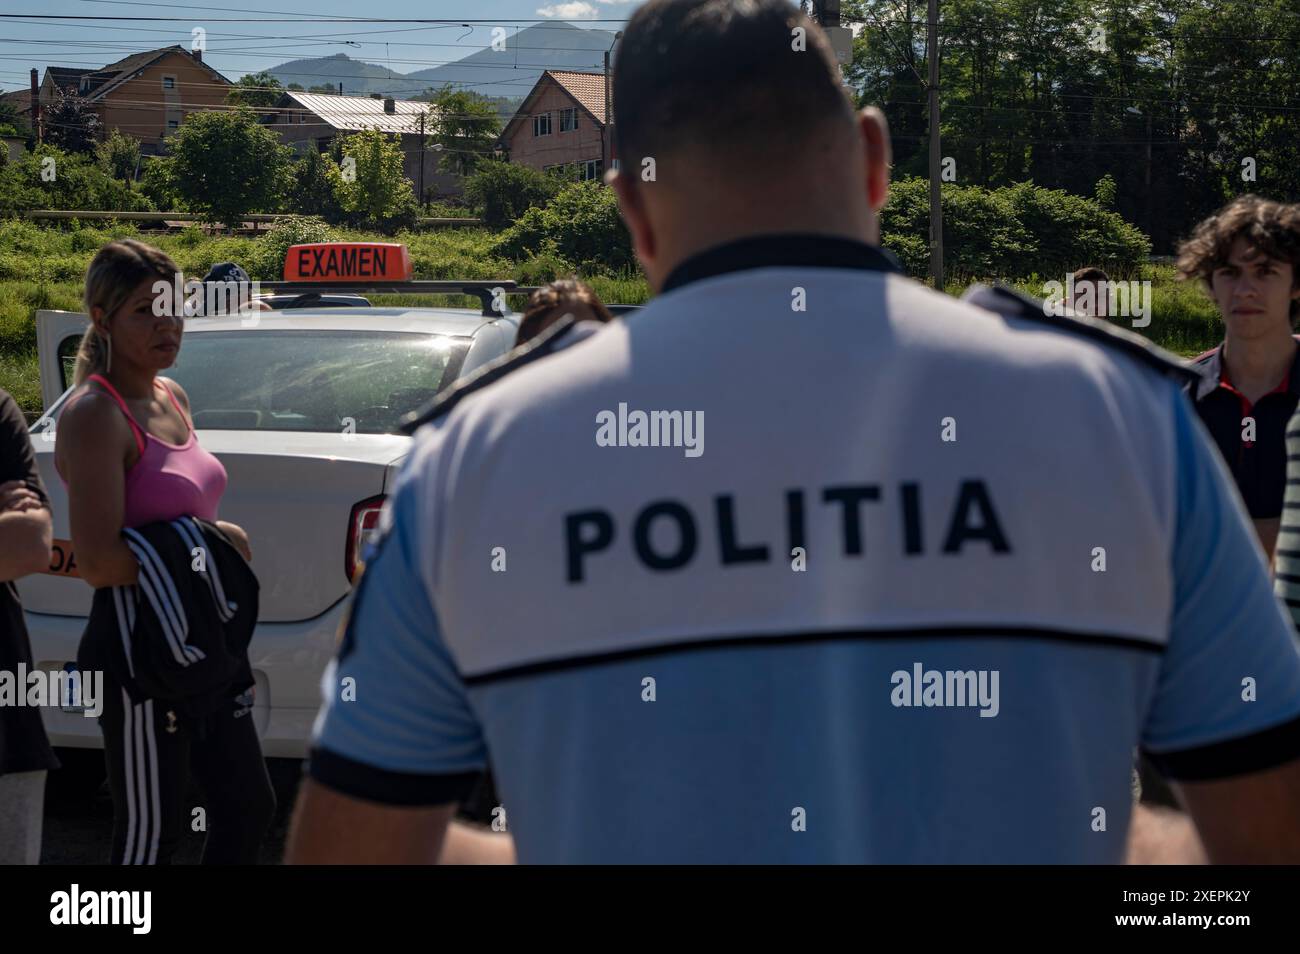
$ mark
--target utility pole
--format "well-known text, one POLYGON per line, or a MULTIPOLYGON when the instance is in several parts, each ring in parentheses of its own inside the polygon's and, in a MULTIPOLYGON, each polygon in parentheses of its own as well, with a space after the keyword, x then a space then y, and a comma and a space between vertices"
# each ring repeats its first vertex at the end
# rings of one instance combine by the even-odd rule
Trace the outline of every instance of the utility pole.
POLYGON ((943 274, 943 226, 941 200, 941 158, 939 96, 939 49, 938 36, 939 0, 929 0, 927 52, 928 66, 928 79, 930 210, 931 278, 936 289, 942 291, 944 287, 943 274))
POLYGON ((604 54, 604 97, 605 127, 602 131, 601 142, 601 178, 609 168, 609 155, 612 151, 614 124, 613 106, 611 101, 609 79, 611 54, 614 47, 622 36, 622 31, 617 31, 609 48, 604 54), (607 150, 607 141, 609 145, 607 150))
POLYGON ((418 203, 422 211, 425 203, 424 181, 425 169, 425 112, 422 111, 419 118, 420 131, 419 136, 420 148, 419 171, 419 194, 418 203))
POLYGON ((612 131, 610 120, 610 92, 609 87, 610 53, 607 49, 604 54, 603 60, 604 70, 604 127, 601 131, 601 160, 602 174, 608 168, 607 147, 606 142, 612 131))

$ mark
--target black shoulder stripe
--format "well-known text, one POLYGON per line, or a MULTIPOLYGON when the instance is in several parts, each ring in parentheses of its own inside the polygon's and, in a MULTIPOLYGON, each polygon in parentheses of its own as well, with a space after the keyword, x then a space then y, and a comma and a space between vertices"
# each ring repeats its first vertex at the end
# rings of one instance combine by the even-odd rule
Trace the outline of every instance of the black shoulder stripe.
POLYGON ((306 770, 308 775, 323 785, 348 796, 387 805, 410 807, 436 806, 464 802, 481 776, 483 771, 432 774, 399 772, 375 767, 343 756, 318 745, 311 751, 306 770))
POLYGON ((528 342, 510 351, 457 382, 422 408, 408 414, 399 425, 399 432, 410 435, 422 425, 446 415, 467 395, 490 385, 511 372, 555 351, 559 341, 568 335, 577 322, 572 316, 566 316, 528 342))
POLYGON ((1107 321, 1071 313, 1061 316, 1046 314, 1042 302, 998 282, 971 300, 973 304, 990 308, 1003 316, 1025 319, 1062 332, 1079 335, 1118 349, 1186 385, 1201 381, 1201 375, 1178 357, 1157 346, 1143 336, 1118 327, 1107 321))
POLYGON ((1145 751, 1146 756, 1165 777, 1178 781, 1194 782, 1219 779, 1271 769, 1300 757, 1300 717, 1249 735, 1176 752, 1156 753, 1145 751))

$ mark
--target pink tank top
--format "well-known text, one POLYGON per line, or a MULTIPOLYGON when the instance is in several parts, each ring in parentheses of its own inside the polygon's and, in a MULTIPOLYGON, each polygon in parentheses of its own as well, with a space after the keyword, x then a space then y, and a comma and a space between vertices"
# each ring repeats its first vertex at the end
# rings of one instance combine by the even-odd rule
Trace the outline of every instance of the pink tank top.
POLYGON ((219 502, 227 483, 227 473, 220 461, 198 444, 191 422, 168 387, 155 379, 155 384, 163 388, 189 428, 189 439, 182 445, 169 444, 144 431, 135 420, 120 394, 102 375, 95 374, 88 377, 103 386, 118 404, 134 433, 140 457, 126 473, 124 527, 135 528, 154 522, 190 515, 211 521, 216 521, 219 502))

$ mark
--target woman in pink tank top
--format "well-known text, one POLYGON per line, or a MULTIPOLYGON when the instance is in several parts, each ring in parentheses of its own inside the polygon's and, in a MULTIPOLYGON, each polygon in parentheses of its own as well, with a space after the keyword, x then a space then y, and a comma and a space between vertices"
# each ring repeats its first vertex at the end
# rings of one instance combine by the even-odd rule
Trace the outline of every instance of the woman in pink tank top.
MULTIPOLYGON (((228 475, 218 459, 198 445, 183 388, 158 374, 175 362, 182 341, 182 303, 172 296, 181 274, 168 255, 143 243, 125 239, 105 246, 92 261, 86 277, 85 304, 91 321, 78 354, 74 382, 80 386, 58 418, 54 464, 67 487, 72 546, 82 578, 97 589, 137 583, 139 566, 121 531, 189 514, 216 523, 246 559, 251 559, 247 536, 239 526, 216 519, 228 475)), ((251 669, 247 681, 231 687, 229 704, 210 716, 192 719, 158 699, 135 704, 109 672, 104 672, 104 712, 100 719, 114 805, 113 861, 166 862, 179 841, 186 785, 191 771, 205 792, 210 830, 203 856, 205 863, 253 863, 275 805, 252 716, 251 669), (151 788, 137 791, 134 778, 152 778, 151 788), (142 732, 148 744, 132 744, 142 732)))

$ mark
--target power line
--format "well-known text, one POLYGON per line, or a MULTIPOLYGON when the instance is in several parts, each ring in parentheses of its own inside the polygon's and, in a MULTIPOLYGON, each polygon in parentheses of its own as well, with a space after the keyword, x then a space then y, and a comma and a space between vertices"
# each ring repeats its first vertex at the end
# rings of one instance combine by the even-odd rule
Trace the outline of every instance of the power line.
MULTIPOLYGON (((204 17, 205 22, 269 23, 324 23, 329 24, 354 23, 429 24, 507 26, 523 23, 544 24, 557 22, 552 18, 471 19, 417 18, 367 18, 363 17, 347 18, 256 18, 204 17)), ((178 22, 193 23, 196 17, 122 16, 105 16, 58 14, 22 14, 0 13, 0 19, 19 19, 133 22, 178 22)), ((626 23, 628 18, 583 18, 583 23, 626 23)))

